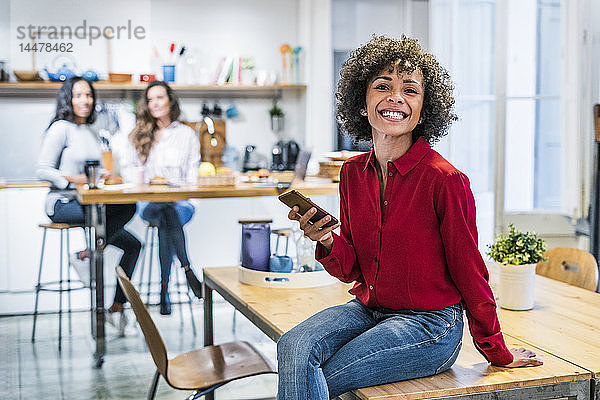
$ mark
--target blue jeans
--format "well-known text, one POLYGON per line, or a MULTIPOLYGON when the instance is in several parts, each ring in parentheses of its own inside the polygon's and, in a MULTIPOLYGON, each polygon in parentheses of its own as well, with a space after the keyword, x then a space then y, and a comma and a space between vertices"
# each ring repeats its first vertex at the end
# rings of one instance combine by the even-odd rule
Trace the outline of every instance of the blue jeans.
MULTIPOLYGON (((141 248, 141 244, 137 238, 127 231, 124 227, 135 214, 135 205, 131 204, 115 205, 108 204, 106 207, 106 235, 107 243, 123 250, 123 254, 118 265, 122 267, 127 276, 131 279, 141 248)), ((85 220, 84 207, 76 200, 74 199, 66 203, 57 200, 54 206, 54 215, 50 216, 51 220, 56 223, 85 224, 85 220)), ((114 302, 123 304, 127 302, 126 296, 118 283, 116 285, 114 302)))
POLYGON ((179 201, 177 202, 160 202, 156 203, 140 202, 137 205, 139 214, 142 219, 157 226, 158 228, 159 259, 161 268, 161 285, 166 287, 169 281, 172 261, 174 256, 178 258, 182 267, 189 266, 190 264, 188 259, 184 232, 182 227, 191 220, 195 210, 194 206, 188 201, 179 201))
POLYGON ((458 304, 434 311, 392 310, 380 308, 368 308, 355 298, 346 304, 329 308, 312 316, 283 335, 277 345, 279 383, 277 399, 282 400, 311 399, 330 399, 354 389, 432 375, 442 372, 450 368, 457 358, 462 343, 463 325, 462 306, 458 304))

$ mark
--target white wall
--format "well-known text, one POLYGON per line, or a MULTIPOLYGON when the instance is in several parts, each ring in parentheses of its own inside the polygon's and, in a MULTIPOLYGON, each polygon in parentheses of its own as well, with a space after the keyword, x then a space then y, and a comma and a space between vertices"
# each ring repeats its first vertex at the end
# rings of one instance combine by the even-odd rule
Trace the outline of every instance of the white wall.
MULTIPOLYGON (((157 48, 164 59, 170 43, 184 44, 195 60, 197 76, 201 73, 212 76, 221 57, 230 54, 255 57, 256 69, 280 73, 281 66, 280 45, 284 43, 305 48, 305 76, 310 75, 313 82, 306 80, 309 86, 308 93, 285 93, 280 104, 286 113, 286 127, 280 138, 294 139, 302 145, 312 146, 317 160, 320 153, 332 150, 332 142, 328 135, 323 137, 321 126, 329 126, 332 117, 323 109, 330 103, 331 87, 322 83, 331 76, 324 49, 329 49, 330 23, 327 2, 296 0, 258 0, 250 2, 241 0, 228 0, 219 2, 179 0, 170 2, 145 0, 96 2, 54 0, 45 2, 0 0, 0 16, 0 59, 9 58, 11 69, 31 69, 31 55, 20 51, 19 44, 26 42, 17 38, 17 26, 80 26, 85 18, 87 24, 101 27, 123 25, 130 19, 134 26, 143 26, 147 34, 144 40, 116 39, 111 41, 113 72, 143 73, 154 72, 159 65, 153 58, 153 47, 157 48)), ((51 98, 38 99, 34 110, 29 99, 3 98, 0 114, 0 132, 13 134, 0 136, 0 153, 30 160, 27 168, 17 167, 11 158, 0 158, 0 177, 11 179, 34 179, 34 161, 37 157, 40 135, 52 116, 55 100, 51 98)), ((272 99, 230 100, 219 100, 223 110, 234 101, 240 112, 239 117, 227 122, 227 139, 241 154, 247 144, 256 144, 259 152, 270 158, 271 145, 279 139, 270 130, 268 112, 272 99)), ((91 47, 86 40, 72 39, 74 50, 68 57, 56 57, 56 53, 37 53, 36 66, 38 70, 45 66, 52 70, 64 63, 75 62, 81 73, 91 67, 105 77, 107 72, 106 39, 93 40, 91 47)), ((188 120, 198 120, 203 102, 214 103, 214 98, 182 99, 183 117, 188 120)))
MULTIPOLYGON (((44 2, 0 0, 0 58, 10 58, 12 69, 31 69, 31 57, 18 51, 15 28, 20 25, 80 25, 82 20, 100 26, 121 24, 131 18, 134 25, 143 25, 148 33, 147 39, 111 41, 113 72, 147 73, 157 65, 152 56, 152 45, 164 55, 170 42, 184 43, 197 61, 198 69, 206 68, 211 74, 221 56, 231 53, 255 56, 257 69, 279 72, 281 63, 279 47, 282 43, 303 46, 305 53, 305 80, 308 86, 307 92, 285 93, 280 104, 286 113, 286 129, 281 136, 312 147, 315 161, 323 152, 332 150, 333 140, 330 133, 332 92, 331 83, 331 1, 305 0, 225 0, 220 2, 179 0, 170 2, 147 0, 94 2, 90 1, 48 1, 44 2)), ((0 314, 30 312, 33 308, 33 291, 41 244, 41 232, 37 224, 48 220, 42 212, 46 189, 7 189, 0 192, 0 314)), ((195 217, 186 227, 190 257, 195 268, 237 264, 239 257, 240 229, 236 219, 241 216, 271 215, 275 220, 274 227, 290 226, 286 220, 287 210, 274 198, 248 198, 250 199, 199 200, 195 217)), ((33 179, 41 135, 54 111, 54 98, 0 98, 0 177, 33 179)), ((266 157, 277 138, 270 130, 267 110, 271 105, 271 99, 229 99, 218 101, 223 109, 234 101, 240 113, 238 118, 227 121, 227 140, 241 153, 246 144, 255 144, 266 157)), ((80 43, 80 53, 73 54, 80 71, 92 68, 104 75, 107 70, 106 43, 98 39, 90 46, 80 43)), ((181 99, 183 119, 197 120, 203 102, 215 103, 213 98, 181 99)), ((106 261, 107 303, 112 299, 113 269, 120 254, 116 249, 108 249, 106 261)), ((55 237, 48 244, 48 276, 57 275, 58 242, 55 237)), ((315 200, 334 213, 338 206, 336 197, 316 196, 315 200)), ((128 227, 139 239, 143 237, 144 225, 135 218, 128 227)), ((55 295, 43 294, 42 311, 56 308, 55 295)), ((81 292, 74 299, 75 307, 82 309, 89 305, 88 293, 81 292)), ((52 55, 39 55, 36 61, 37 68, 57 62, 52 55)), ((80 249, 84 243, 81 237, 72 247, 80 249)))

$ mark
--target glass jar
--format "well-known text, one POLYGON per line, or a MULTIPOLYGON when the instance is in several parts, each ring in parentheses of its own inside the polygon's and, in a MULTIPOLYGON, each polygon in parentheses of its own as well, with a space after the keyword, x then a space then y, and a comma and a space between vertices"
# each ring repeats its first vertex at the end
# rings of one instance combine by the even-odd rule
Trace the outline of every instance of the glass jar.
POLYGON ((294 272, 310 272, 315 270, 315 242, 300 232, 299 237, 296 242, 297 262, 294 268, 294 272))

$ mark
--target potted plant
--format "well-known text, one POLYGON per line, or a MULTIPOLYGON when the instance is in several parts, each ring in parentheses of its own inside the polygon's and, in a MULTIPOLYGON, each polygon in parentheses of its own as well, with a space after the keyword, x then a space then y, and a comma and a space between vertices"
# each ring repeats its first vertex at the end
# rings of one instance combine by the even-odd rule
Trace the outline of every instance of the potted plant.
POLYGON ((514 310, 527 310, 533 308, 534 302, 534 287, 536 266, 537 262, 545 260, 543 255, 546 249, 546 243, 534 233, 518 231, 513 224, 509 224, 509 233, 505 235, 500 235, 495 238, 494 243, 488 246, 489 250, 487 253, 495 263, 499 273, 499 302, 501 307, 514 310))
POLYGON ((283 110, 279 107, 277 103, 277 99, 274 98, 272 107, 268 110, 271 118, 271 127, 272 131, 276 134, 281 131, 284 127, 284 114, 283 110))

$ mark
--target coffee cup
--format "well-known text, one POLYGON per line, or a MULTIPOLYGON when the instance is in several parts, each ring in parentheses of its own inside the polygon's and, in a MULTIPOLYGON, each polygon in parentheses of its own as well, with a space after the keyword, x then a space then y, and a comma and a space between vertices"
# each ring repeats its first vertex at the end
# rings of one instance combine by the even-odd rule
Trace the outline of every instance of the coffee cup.
POLYGON ((137 184, 141 184, 145 183, 145 171, 144 167, 129 167, 122 170, 122 175, 124 182, 129 183, 137 184))
POLYGON ((99 160, 86 160, 84 164, 84 171, 87 179, 88 189, 98 189, 98 184, 100 180, 100 164, 99 160))

